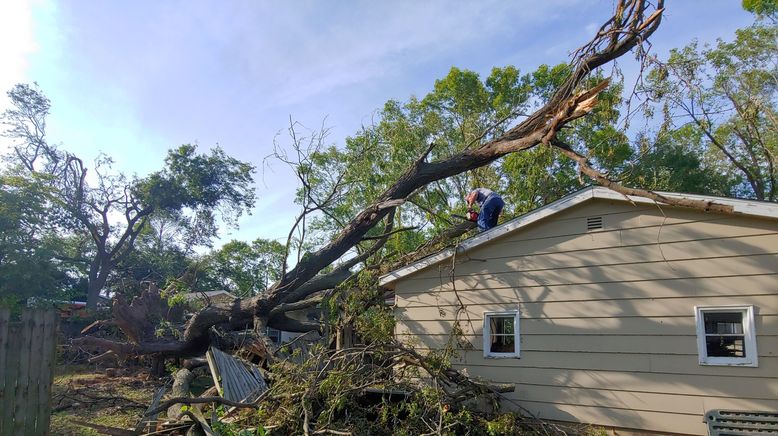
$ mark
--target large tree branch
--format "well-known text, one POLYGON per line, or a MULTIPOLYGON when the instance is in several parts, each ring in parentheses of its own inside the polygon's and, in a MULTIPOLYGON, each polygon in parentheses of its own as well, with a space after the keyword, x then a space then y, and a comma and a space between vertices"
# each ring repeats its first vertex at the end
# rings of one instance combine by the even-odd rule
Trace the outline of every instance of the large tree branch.
POLYGON ((586 157, 576 152, 568 145, 557 139, 550 142, 565 155, 578 163, 580 171, 594 180, 599 184, 627 196, 638 196, 648 198, 658 202, 670 205, 684 207, 693 208, 710 212, 729 213, 733 212, 732 206, 720 204, 711 201, 697 200, 686 198, 681 199, 672 197, 667 197, 652 191, 643 189, 626 187, 608 178, 603 174, 592 167, 586 157))
POLYGON ((76 338, 71 341, 71 345, 102 350, 109 350, 119 355, 124 356, 151 354, 165 354, 179 356, 181 352, 185 350, 187 344, 177 341, 163 341, 147 342, 135 344, 125 342, 121 342, 90 336, 76 338))
POLYGON ((288 312, 301 310, 310 308, 318 305, 324 300, 319 297, 313 297, 311 298, 290 303, 281 304, 272 309, 269 315, 271 322, 277 316, 288 312))
POLYGON ((289 292, 281 299, 280 303, 292 302, 304 299, 316 292, 323 290, 334 288, 352 276, 350 269, 359 263, 363 262, 383 247, 392 233, 394 225, 394 207, 391 208, 392 213, 388 214, 385 232, 369 249, 343 263, 330 273, 318 276, 308 281, 301 286, 289 292))
POLYGON ((462 151, 448 158, 435 162, 427 163, 422 159, 416 161, 414 165, 380 196, 376 202, 362 211, 328 244, 306 258, 284 276, 280 282, 268 293, 268 302, 270 306, 281 299, 281 295, 295 289, 314 277, 320 270, 333 263, 361 240, 367 232, 388 213, 379 207, 384 202, 405 199, 418 188, 435 181, 486 165, 508 154, 532 148, 541 142, 548 142, 565 123, 585 114, 595 102, 596 94, 603 89, 598 86, 588 92, 574 96, 575 91, 591 71, 621 56, 647 39, 656 29, 660 23, 663 9, 663 0, 659 0, 652 14, 645 18, 644 2, 639 0, 619 2, 617 15, 629 10, 632 16, 611 18, 612 27, 607 36, 599 35, 582 50, 576 62, 574 71, 546 104, 527 119, 501 136, 479 147, 462 151))

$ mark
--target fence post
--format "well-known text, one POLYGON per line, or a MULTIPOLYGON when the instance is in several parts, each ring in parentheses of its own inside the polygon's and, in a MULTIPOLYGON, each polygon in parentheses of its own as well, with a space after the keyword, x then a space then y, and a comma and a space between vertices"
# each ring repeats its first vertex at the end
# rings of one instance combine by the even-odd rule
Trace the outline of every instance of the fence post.
POLYGON ((25 415, 26 421, 23 425, 23 434, 26 436, 34 436, 44 433, 36 430, 37 411, 39 402, 39 384, 43 375, 42 367, 43 353, 43 345, 45 338, 45 329, 44 316, 45 312, 42 310, 35 310, 31 312, 31 328, 29 352, 29 368, 27 388, 27 394, 25 400, 25 415))

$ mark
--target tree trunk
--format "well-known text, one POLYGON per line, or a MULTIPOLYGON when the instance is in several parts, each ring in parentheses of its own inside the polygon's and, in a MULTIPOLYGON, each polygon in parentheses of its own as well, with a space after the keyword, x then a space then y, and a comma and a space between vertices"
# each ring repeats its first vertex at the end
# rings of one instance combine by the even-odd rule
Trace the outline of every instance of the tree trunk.
POLYGON ((99 296, 107 281, 110 271, 110 262, 106 262, 103 260, 97 259, 90 267, 89 278, 87 292, 87 309, 93 311, 97 309, 97 304, 99 300, 99 296))

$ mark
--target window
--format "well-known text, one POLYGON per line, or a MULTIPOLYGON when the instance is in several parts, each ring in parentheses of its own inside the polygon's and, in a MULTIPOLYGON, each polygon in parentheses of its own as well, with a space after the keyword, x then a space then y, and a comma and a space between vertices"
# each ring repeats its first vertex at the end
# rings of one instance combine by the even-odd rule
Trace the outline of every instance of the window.
POLYGON ((756 338, 754 324, 754 313, 753 306, 718 306, 714 307, 695 307, 699 361, 700 365, 724 365, 757 367, 758 363, 756 347, 756 338))
POLYGON ((270 340, 277 345, 281 343, 281 331, 270 327, 266 327, 266 333, 270 340))
POLYGON ((519 311, 510 311, 506 312, 484 312, 483 338, 484 344, 484 357, 495 358, 516 358, 520 357, 519 324, 519 311))

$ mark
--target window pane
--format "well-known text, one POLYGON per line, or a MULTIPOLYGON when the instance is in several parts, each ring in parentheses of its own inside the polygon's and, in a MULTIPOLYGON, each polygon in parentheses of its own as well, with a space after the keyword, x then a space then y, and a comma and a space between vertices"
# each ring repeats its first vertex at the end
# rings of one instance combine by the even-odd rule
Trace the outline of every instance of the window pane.
POLYGON ((491 337, 491 343, 490 352, 503 353, 512 353, 516 350, 514 346, 515 339, 513 335, 496 335, 492 334, 491 337))
POLYGON ((491 329, 491 333, 496 334, 514 334, 514 316, 496 316, 491 318, 490 325, 491 329))
POLYGON ((272 342, 276 344, 280 344, 281 336, 281 331, 279 330, 268 327, 266 330, 266 332, 269 338, 272 342))
POLYGON ((707 355, 710 357, 746 357, 744 336, 706 336, 707 355))
POLYGON ((743 312, 704 312, 705 334, 743 334, 743 312))

